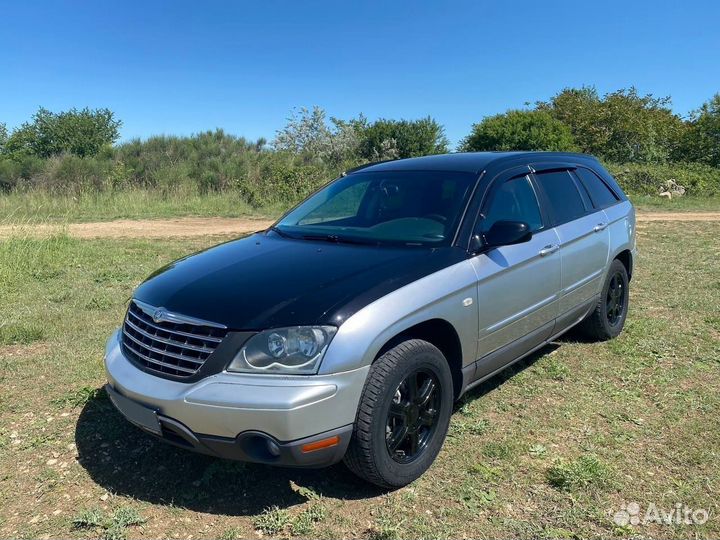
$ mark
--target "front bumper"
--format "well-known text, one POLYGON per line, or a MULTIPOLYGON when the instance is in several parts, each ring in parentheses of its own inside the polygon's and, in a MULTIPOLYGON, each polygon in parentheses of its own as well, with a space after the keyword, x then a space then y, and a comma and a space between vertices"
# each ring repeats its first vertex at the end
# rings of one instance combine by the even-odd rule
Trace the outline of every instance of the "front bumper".
POLYGON ((177 382, 155 376, 138 369, 123 355, 119 339, 119 332, 115 332, 108 341, 105 354, 105 365, 110 391, 156 412, 161 429, 150 431, 168 442, 201 452, 221 457, 286 465, 328 465, 341 459, 348 445, 361 393, 370 366, 336 374, 312 376, 294 376, 239 374, 222 372, 193 383, 177 382), (339 435, 339 443, 332 447, 304 454, 299 450, 304 444, 339 435), (265 452, 270 440, 278 447, 276 453, 265 452))

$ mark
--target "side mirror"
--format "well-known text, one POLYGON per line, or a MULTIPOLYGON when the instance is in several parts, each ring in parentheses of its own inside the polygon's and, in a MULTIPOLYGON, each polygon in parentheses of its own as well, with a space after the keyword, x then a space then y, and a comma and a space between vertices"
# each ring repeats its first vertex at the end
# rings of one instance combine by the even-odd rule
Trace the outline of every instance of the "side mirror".
POLYGON ((478 253, 484 249, 501 246, 518 244, 529 241, 532 236, 528 223, 517 221, 506 221, 502 220, 494 223, 487 232, 482 235, 475 235, 471 238, 470 249, 472 253, 478 253))
POLYGON ((532 236, 529 225, 525 222, 515 221, 507 221, 501 220, 494 223, 484 235, 485 245, 488 247, 495 247, 507 245, 511 245, 526 242, 530 240, 532 236))

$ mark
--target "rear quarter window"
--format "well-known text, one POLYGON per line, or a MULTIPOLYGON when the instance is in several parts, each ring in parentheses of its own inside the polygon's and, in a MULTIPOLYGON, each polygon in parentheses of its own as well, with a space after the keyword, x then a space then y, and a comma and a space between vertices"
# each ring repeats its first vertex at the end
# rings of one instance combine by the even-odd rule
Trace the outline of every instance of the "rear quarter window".
POLYGON ((605 208, 616 203, 620 200, 616 195, 605 183, 602 179, 589 169, 579 167, 575 172, 584 187, 587 191, 593 204, 597 208, 605 208))
POLYGON ((583 216, 587 213, 583 199, 574 179, 567 170, 536 173, 536 177, 546 196, 549 211, 552 217, 554 225, 559 225, 576 219, 583 216))

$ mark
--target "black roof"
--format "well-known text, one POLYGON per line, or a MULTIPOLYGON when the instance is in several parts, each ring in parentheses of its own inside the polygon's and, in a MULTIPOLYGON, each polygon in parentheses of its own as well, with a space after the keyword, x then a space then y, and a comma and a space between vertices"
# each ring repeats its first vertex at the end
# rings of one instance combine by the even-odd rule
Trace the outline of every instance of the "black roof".
POLYGON ((474 152, 445 154, 387 161, 365 165, 346 171, 350 173, 360 170, 373 172, 397 170, 435 170, 479 173, 492 163, 501 160, 515 160, 512 158, 526 158, 529 164, 535 160, 546 161, 550 158, 555 158, 561 161, 577 161, 596 160, 591 155, 563 152, 547 152, 509 151, 507 152, 474 152))

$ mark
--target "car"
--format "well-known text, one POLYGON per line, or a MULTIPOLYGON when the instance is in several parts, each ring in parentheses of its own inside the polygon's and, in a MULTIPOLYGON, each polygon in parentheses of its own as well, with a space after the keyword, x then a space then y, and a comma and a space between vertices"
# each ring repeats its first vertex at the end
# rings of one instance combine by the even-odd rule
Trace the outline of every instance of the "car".
POLYGON ((636 254, 634 208, 614 179, 595 158, 583 154, 545 152, 484 152, 438 155, 368 164, 348 171, 293 208, 268 229, 182 258, 156 271, 134 291, 123 324, 108 340, 105 355, 108 395, 120 413, 143 430, 171 444, 213 456, 283 466, 324 467, 343 461, 362 478, 389 490, 409 484, 431 467, 446 437, 454 402, 470 389, 574 327, 596 341, 613 338, 621 332, 628 312, 630 283, 636 254))

